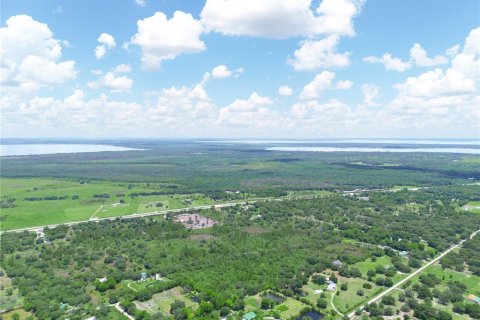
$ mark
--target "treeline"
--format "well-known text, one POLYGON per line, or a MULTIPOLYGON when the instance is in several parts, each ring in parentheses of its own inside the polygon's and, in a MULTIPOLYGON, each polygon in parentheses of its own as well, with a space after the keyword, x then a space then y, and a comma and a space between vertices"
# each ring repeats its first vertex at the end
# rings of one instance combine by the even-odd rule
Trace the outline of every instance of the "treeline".
POLYGON ((68 198, 68 196, 64 195, 62 196, 54 196, 36 197, 27 197, 23 199, 26 201, 43 201, 60 200, 64 200, 68 198))
POLYGON ((81 182, 97 180, 162 183, 162 189, 171 193, 204 193, 208 191, 212 197, 223 197, 223 190, 239 190, 256 193, 267 192, 282 192, 293 189, 319 189, 332 188, 341 189, 389 187, 395 185, 453 185, 479 176, 480 172, 475 162, 463 161, 459 155, 437 155, 433 157, 422 154, 370 154, 344 153, 340 163, 337 154, 323 153, 307 153, 269 152, 249 146, 221 147, 215 148, 205 145, 187 143, 183 145, 159 145, 149 150, 132 152, 103 153, 75 155, 41 155, 34 158, 8 159, 2 160, 2 177, 41 177, 74 179, 81 182), (195 157, 193 153, 203 153, 195 157), (391 166, 382 166, 385 164, 395 164, 391 166))
POLYGON ((0 208, 13 208, 17 206, 16 199, 14 198, 8 198, 6 199, 0 199, 0 208))

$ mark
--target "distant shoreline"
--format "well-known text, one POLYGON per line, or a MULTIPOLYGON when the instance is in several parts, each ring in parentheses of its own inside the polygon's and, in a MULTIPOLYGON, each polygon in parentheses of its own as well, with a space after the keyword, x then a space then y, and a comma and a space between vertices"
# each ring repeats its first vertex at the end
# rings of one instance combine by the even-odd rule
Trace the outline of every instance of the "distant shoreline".
POLYGON ((112 151, 116 152, 121 151, 127 151, 142 150, 144 149, 139 149, 115 146, 110 145, 98 144, 32 144, 0 144, 0 157, 21 156, 43 155, 50 154, 82 153, 87 152, 99 152, 112 151))

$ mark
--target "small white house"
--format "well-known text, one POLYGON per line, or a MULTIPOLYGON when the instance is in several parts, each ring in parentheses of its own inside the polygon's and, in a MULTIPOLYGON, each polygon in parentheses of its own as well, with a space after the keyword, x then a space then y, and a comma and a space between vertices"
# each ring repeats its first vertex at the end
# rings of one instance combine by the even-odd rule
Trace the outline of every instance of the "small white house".
POLYGON ((327 285, 327 290, 330 291, 335 291, 337 288, 336 283, 333 283, 335 282, 329 280, 328 282, 327 280, 328 287, 327 285))
POLYGON ((101 279, 100 277, 99 282, 103 283, 107 281, 107 278, 105 277, 102 278, 101 279))
POLYGON ((322 293, 324 291, 320 289, 316 289, 318 290, 313 290, 313 293, 316 295, 318 295, 322 293))
POLYGON ((408 257, 408 252, 406 251, 401 251, 400 253, 399 251, 399 255, 402 257, 406 257, 404 258, 408 257))

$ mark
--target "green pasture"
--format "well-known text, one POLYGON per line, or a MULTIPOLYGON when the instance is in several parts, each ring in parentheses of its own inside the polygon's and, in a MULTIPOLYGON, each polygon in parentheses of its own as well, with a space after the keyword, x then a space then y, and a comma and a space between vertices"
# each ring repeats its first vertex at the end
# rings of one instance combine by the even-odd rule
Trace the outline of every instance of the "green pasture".
POLYGON ((365 259, 367 260, 360 262, 356 263, 351 267, 359 269, 362 274, 362 276, 366 277, 367 272, 370 270, 374 270, 378 266, 388 267, 392 265, 391 259, 390 257, 385 255, 385 256, 378 257, 374 262, 371 258, 365 259))
POLYGON ((347 313, 352 310, 357 306, 378 294, 378 293, 384 289, 373 284, 371 289, 367 289, 363 288, 363 284, 368 282, 364 280, 359 278, 346 278, 340 277, 337 286, 337 291, 341 293, 339 295, 335 294, 333 299, 333 303, 339 311, 343 313, 347 313), (348 288, 346 291, 340 290, 341 283, 348 283, 348 288), (365 293, 363 296, 358 295, 356 291, 361 290, 365 293))
POLYGON ((141 213, 181 208, 186 208, 192 206, 215 204, 215 201, 200 194, 182 195, 154 195, 131 197, 132 193, 146 192, 146 193, 158 191, 161 185, 157 184, 132 184, 106 181, 98 182, 81 183, 76 181, 71 181, 52 179, 1 179, 0 197, 4 202, 8 199, 15 199, 15 206, 1 208, 1 230, 7 230, 79 221, 98 218, 114 217, 136 213, 141 213), (66 199, 58 200, 43 200, 27 201, 26 198, 40 198, 53 196, 62 197, 66 196, 66 199), (103 194, 108 194, 109 198, 95 197, 93 196, 103 194))

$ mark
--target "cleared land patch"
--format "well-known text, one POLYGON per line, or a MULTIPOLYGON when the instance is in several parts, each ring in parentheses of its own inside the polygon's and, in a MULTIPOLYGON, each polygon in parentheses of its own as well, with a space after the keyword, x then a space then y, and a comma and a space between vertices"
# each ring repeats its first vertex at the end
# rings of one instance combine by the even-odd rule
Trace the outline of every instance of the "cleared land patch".
POLYGON ((178 300, 179 301, 185 302, 185 305, 195 311, 198 307, 198 303, 194 302, 183 293, 183 289, 180 287, 175 287, 173 288, 153 295, 151 299, 143 302, 135 301, 135 304, 139 309, 144 310, 150 313, 155 313, 159 311, 166 315, 170 315, 170 307, 173 302, 178 300))

